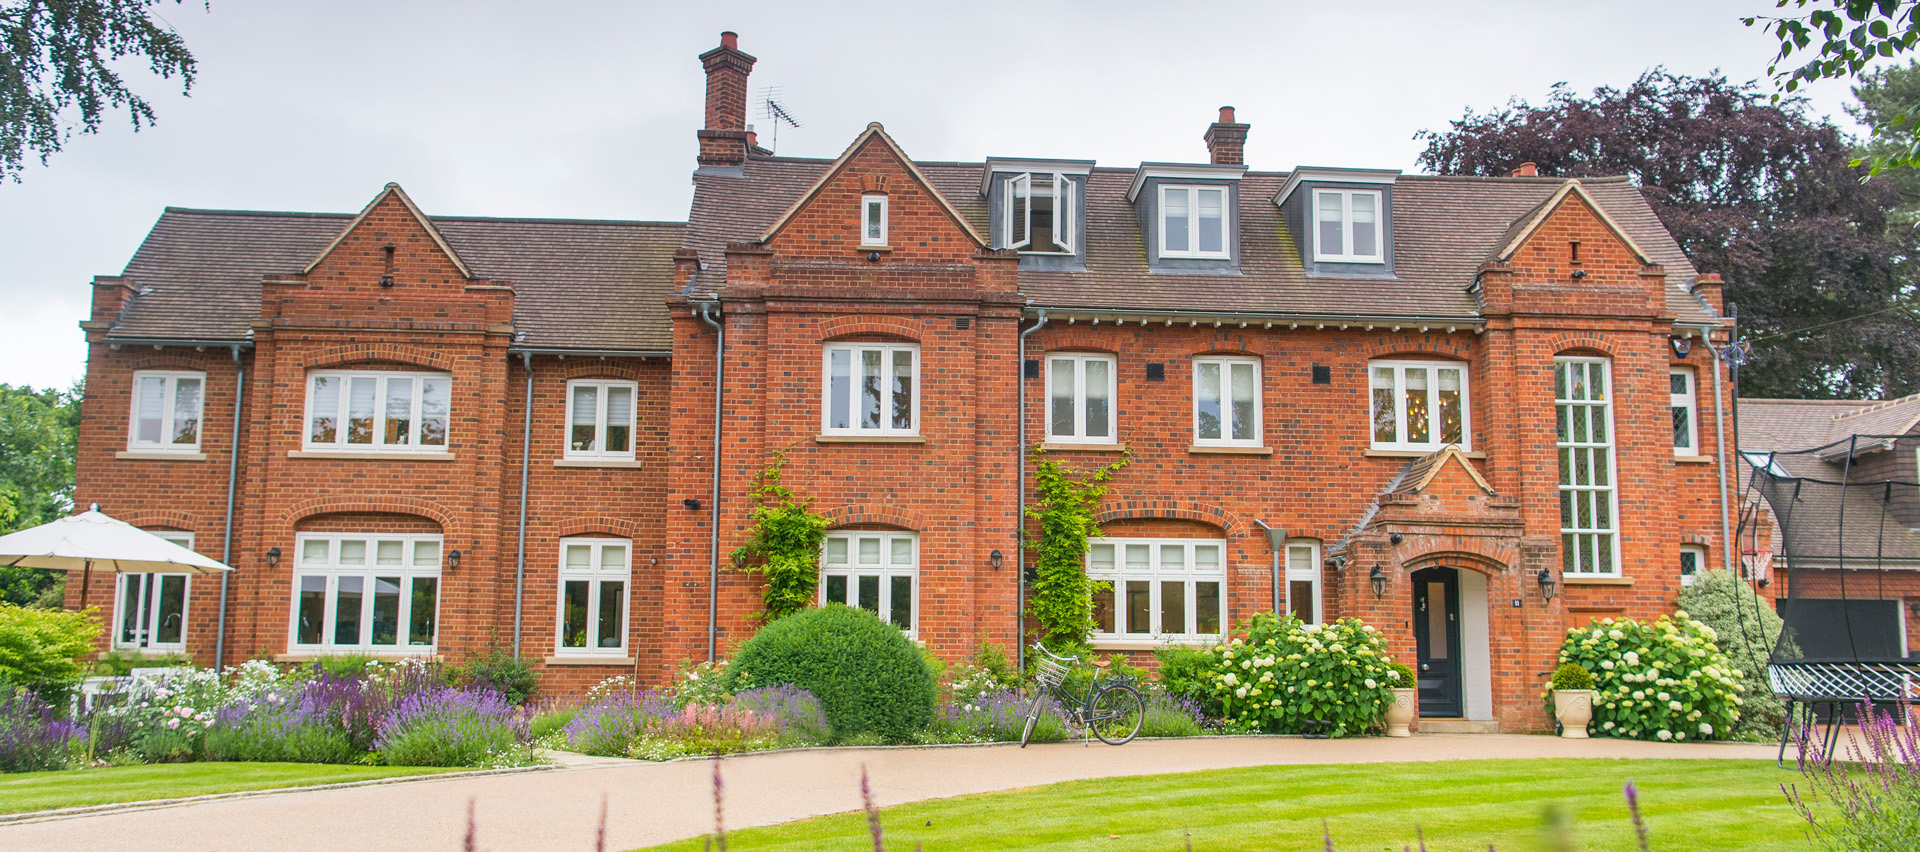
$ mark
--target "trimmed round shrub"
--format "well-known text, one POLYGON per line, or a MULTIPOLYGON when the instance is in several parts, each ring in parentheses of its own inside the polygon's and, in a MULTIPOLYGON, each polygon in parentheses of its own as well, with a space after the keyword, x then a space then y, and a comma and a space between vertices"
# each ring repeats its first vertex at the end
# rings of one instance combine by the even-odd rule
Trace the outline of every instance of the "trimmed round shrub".
POLYGON ((1590 690, 1594 688, 1594 681, 1590 672, 1578 663, 1568 662, 1559 666, 1551 677, 1550 688, 1554 690, 1590 690))
POLYGON ((1404 663, 1396 660, 1389 660, 1386 664, 1390 675, 1388 679, 1393 689, 1417 689, 1417 678, 1411 667, 1404 663))
MULTIPOLYGON (((1679 598, 1679 607, 1715 632, 1715 643, 1726 655, 1730 663, 1743 670, 1757 673, 1764 672, 1783 630, 1783 621, 1772 606, 1761 599, 1747 583, 1724 569, 1702 571, 1692 586, 1682 589, 1679 598)), ((1773 741, 1780 736, 1788 712, 1785 703, 1768 688, 1754 688, 1744 692, 1740 718, 1735 725, 1734 737, 1756 741, 1773 741)), ((1790 638, 1780 650, 1789 659, 1800 651, 1790 638)))
POLYGON ((768 625, 740 647, 729 667, 729 690, 736 693, 753 688, 789 685, 811 692, 824 707, 834 741, 874 735, 891 742, 907 742, 933 721, 937 695, 936 677, 917 647, 899 629, 863 609, 833 604, 792 614, 768 625))

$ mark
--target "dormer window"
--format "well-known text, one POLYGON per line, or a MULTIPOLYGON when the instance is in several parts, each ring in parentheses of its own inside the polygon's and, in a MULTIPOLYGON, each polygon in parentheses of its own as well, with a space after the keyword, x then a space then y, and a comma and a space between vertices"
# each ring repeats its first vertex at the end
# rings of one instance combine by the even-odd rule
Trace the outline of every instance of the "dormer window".
POLYGON ((1314 258, 1318 261, 1372 263, 1382 263, 1381 217, 1382 197, 1378 190, 1314 190, 1313 199, 1316 242, 1314 258))
POLYGON ((1225 186, 1196 186, 1162 185, 1159 189, 1159 256, 1163 258, 1196 258, 1223 259, 1229 257, 1228 190, 1225 186))
POLYGON ((886 195, 865 195, 862 200, 862 247, 883 247, 887 245, 888 233, 888 200, 886 195))
POLYGON ((1073 182, 1064 173, 1042 174, 1024 173, 1006 179, 1002 225, 1002 242, 1005 247, 1020 249, 1026 252, 1073 253, 1075 216, 1073 182))

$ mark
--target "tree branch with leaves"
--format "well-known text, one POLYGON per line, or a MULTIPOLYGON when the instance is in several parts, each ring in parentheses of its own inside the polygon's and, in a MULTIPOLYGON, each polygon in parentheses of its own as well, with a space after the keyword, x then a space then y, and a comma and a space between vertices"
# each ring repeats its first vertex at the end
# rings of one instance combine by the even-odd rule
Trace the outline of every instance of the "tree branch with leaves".
MULTIPOLYGON (((1920 44, 1920 4, 1910 0, 1777 0, 1775 8, 1795 10, 1802 14, 1742 17, 1747 27, 1759 26, 1776 37, 1780 46, 1767 71, 1781 91, 1791 95, 1803 84, 1825 79, 1860 77, 1869 65, 1878 60, 1906 55, 1920 44)), ((1890 169, 1920 167, 1920 105, 1899 112, 1876 115, 1870 125, 1874 139, 1885 144, 1854 161, 1868 166, 1875 176, 1890 169)))

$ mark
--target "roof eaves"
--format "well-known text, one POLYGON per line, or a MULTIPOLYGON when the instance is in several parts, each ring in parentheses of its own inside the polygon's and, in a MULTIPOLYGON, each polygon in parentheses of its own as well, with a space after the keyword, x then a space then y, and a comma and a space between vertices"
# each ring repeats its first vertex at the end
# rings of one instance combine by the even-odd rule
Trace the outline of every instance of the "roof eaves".
POLYGON ((1291 171, 1273 201, 1275 205, 1283 205, 1293 192, 1302 182, 1311 181, 1390 184, 1395 183, 1402 174, 1400 170, 1366 169, 1300 166, 1291 171))
POLYGON ((1242 165, 1192 164, 1143 162, 1136 168, 1126 196, 1128 203, 1134 203, 1146 180, 1153 177, 1180 179, 1223 179, 1238 180, 1246 175, 1249 167, 1242 165))

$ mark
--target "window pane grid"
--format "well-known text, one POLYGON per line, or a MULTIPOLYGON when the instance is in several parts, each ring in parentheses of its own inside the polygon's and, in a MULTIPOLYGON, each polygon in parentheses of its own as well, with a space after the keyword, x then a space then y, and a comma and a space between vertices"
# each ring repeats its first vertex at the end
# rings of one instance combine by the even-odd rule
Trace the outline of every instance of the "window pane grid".
POLYGON ((1609 379, 1607 362, 1591 359, 1557 359, 1555 366, 1556 420, 1561 515, 1562 573, 1573 575, 1616 574, 1617 564, 1609 379))
POLYGON ((1383 205, 1381 192, 1360 190, 1318 190, 1314 192, 1315 260, 1380 263, 1383 259, 1380 209, 1383 205))
POLYGON ((432 653, 435 644, 441 536, 357 534, 302 534, 298 540, 299 563, 296 567, 292 645, 306 649, 432 653))
POLYGON ((388 372, 329 372, 311 374, 308 383, 308 425, 305 444, 308 448, 365 451, 444 451, 450 411, 450 378, 443 374, 388 372))
POLYGON ((573 381, 568 386, 569 397, 566 415, 566 459, 632 460, 635 455, 632 437, 637 393, 637 383, 618 381, 573 381))
POLYGON ((1699 455, 1697 428, 1697 397, 1695 386, 1694 374, 1691 370, 1675 368, 1670 373, 1670 404, 1672 419, 1673 443, 1675 454, 1680 456, 1699 455))
POLYGON ((1464 450, 1471 450, 1469 420, 1467 371, 1463 365, 1447 362, 1417 362, 1373 361, 1369 368, 1372 443, 1375 449, 1394 450, 1436 450, 1449 445, 1458 445, 1464 450))
POLYGON ((1261 383, 1259 364, 1251 360, 1196 359, 1194 375, 1194 439, 1196 444, 1254 446, 1260 444, 1262 433, 1261 383))
MULTIPOLYGON (((189 579, 186 574, 119 574, 115 603, 117 610, 114 621, 113 642, 115 647, 142 650, 184 650, 185 616, 189 579)), ((192 534, 181 532, 155 531, 154 535, 183 547, 192 548, 192 534)))
POLYGON ((1216 540, 1147 539, 1108 539, 1091 541, 1086 565, 1089 578, 1110 584, 1110 589, 1095 596, 1095 637, 1111 640, 1148 638, 1179 640, 1217 639, 1226 623, 1224 608, 1224 543, 1216 540))
POLYGON ((910 533, 855 532, 830 534, 824 543, 822 565, 821 602, 842 604, 864 608, 911 635, 917 630, 917 536, 910 533))
POLYGON ((559 655, 625 655, 629 625, 629 590, 631 586, 631 541, 624 539, 585 538, 561 540, 556 646, 559 655))
POLYGON ((857 344, 827 347, 825 354, 824 381, 823 430, 830 434, 918 435, 918 347, 857 344))
POLYGON ((141 371, 135 373, 131 409, 131 421, 128 445, 130 449, 153 451, 192 452, 200 448, 205 374, 196 372, 141 371))

